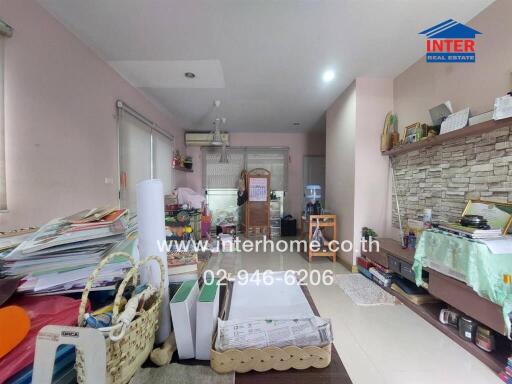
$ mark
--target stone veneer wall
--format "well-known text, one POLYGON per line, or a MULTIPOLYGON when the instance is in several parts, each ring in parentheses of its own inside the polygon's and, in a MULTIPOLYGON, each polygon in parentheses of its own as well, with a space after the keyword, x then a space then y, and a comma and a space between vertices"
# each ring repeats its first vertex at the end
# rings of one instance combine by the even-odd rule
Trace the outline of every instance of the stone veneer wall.
MULTIPOLYGON (((445 142, 435 146, 413 151, 396 156, 393 160, 397 192, 400 208, 402 224, 406 223, 409 218, 417 219, 422 217, 424 208, 432 208, 434 221, 448 220, 453 221, 459 218, 468 199, 485 199, 503 202, 512 201, 512 127, 505 127, 480 135, 466 137, 445 142)), ((393 194, 393 209, 392 224, 398 229, 398 221, 395 198, 393 194)))

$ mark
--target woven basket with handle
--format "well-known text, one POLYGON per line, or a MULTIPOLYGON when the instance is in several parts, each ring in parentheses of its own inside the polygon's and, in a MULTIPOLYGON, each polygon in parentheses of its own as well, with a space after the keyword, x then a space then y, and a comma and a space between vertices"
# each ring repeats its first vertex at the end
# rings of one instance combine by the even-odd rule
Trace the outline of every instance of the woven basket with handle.
MULTIPOLYGON (((229 349, 223 352, 215 350, 215 340, 217 336, 216 332, 213 336, 212 348, 210 350, 210 365, 213 370, 221 374, 232 372, 246 373, 252 370, 260 372, 265 372, 273 369, 279 371, 284 371, 292 368, 301 370, 313 367, 316 368, 326 368, 331 362, 332 350, 331 352, 332 343, 325 346, 312 346, 300 347, 294 346, 236 349, 229 349)), ((230 305, 232 290, 232 285, 228 284, 220 317, 224 320, 228 318, 228 309, 230 305)))
MULTIPOLYGON (((116 324, 119 314, 119 309, 123 293, 127 284, 132 281, 133 285, 137 285, 139 267, 153 260, 157 262, 160 268, 161 280, 157 299, 150 308, 139 312, 135 320, 131 322, 123 338, 117 342, 113 342, 109 338, 105 338, 106 348, 106 383, 119 384, 127 383, 148 357, 153 347, 163 293, 164 285, 164 269, 161 259, 155 256, 148 257, 136 264, 133 259, 127 252, 114 252, 101 261, 89 277, 81 298, 78 321, 79 326, 84 326, 84 315, 89 293, 93 284, 102 268, 115 257, 124 256, 131 262, 132 266, 121 283, 115 297, 113 308, 112 324, 116 324)), ((77 349, 76 366, 78 383, 85 383, 84 355, 77 349)))

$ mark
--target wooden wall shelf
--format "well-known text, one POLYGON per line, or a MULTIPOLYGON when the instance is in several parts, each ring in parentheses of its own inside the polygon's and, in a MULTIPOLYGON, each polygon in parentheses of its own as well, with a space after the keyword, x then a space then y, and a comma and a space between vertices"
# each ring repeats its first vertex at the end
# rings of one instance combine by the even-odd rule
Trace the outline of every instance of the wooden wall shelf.
POLYGON ((193 171, 193 169, 191 169, 184 167, 178 166, 174 166, 173 169, 184 172, 187 172, 192 173, 193 171))
POLYGON ((500 120, 492 120, 465 127, 458 130, 429 138, 410 144, 403 144, 388 151, 382 152, 382 156, 394 156, 423 148, 429 147, 440 144, 447 141, 469 136, 482 134, 500 128, 508 126, 512 126, 512 117, 500 120))

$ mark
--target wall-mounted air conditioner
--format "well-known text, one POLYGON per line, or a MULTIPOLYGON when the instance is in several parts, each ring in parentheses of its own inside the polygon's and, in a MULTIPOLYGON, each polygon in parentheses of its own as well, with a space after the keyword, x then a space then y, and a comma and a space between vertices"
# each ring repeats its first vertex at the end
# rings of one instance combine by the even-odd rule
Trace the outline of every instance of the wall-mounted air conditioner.
MULTIPOLYGON (((186 146, 212 146, 212 141, 214 136, 212 132, 185 132, 185 142, 186 146)), ((223 142, 229 147, 229 133, 222 133, 221 136, 223 142)))

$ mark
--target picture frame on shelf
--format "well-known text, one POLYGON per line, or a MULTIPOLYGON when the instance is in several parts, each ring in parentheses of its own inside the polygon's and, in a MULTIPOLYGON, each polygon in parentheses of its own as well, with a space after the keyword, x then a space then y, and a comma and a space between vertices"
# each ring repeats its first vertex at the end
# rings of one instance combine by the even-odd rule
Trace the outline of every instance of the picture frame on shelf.
POLYGON ((421 129, 421 124, 418 122, 415 123, 405 127, 404 130, 404 134, 403 143, 406 144, 410 144, 416 142, 420 140, 422 136, 420 131, 421 129))

